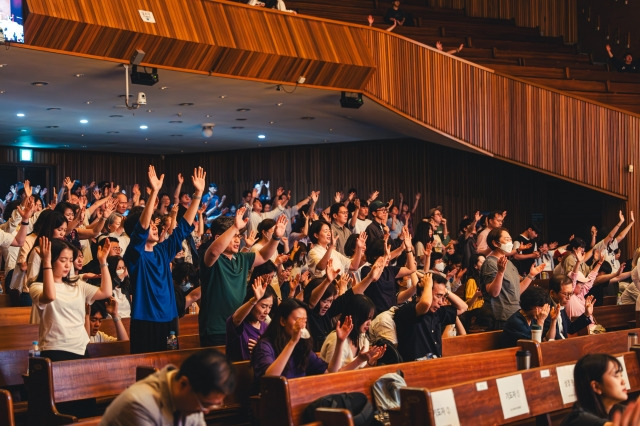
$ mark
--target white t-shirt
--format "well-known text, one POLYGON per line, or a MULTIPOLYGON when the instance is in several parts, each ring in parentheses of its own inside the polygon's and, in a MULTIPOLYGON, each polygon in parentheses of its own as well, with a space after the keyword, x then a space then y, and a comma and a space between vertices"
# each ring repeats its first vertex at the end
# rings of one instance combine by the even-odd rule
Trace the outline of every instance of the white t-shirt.
POLYGON ((117 300, 118 306, 118 313, 121 318, 129 318, 131 315, 131 308, 130 303, 126 295, 122 293, 121 289, 118 287, 113 287, 113 297, 117 300))
POLYGON ((91 343, 117 342, 117 338, 109 335, 99 330, 95 336, 90 336, 89 341, 91 343))
MULTIPOLYGON (((315 245, 308 253, 308 264, 309 270, 313 277, 321 277, 325 275, 326 271, 316 269, 317 265, 322 259, 326 253, 327 250, 323 247, 319 245, 315 245)), ((351 259, 338 252, 334 248, 331 254, 331 258, 333 261, 333 268, 335 269, 340 268, 340 274, 348 273, 351 263, 351 259)))
POLYGON ((85 326, 85 305, 93 303, 95 294, 99 291, 98 287, 91 285, 79 279, 74 285, 62 283, 55 283, 56 298, 52 303, 42 304, 38 301, 43 293, 43 282, 34 282, 30 287, 30 293, 33 303, 37 307, 40 318, 39 341, 41 350, 61 350, 80 355, 84 355, 89 339, 85 326))
MULTIPOLYGON (((337 342, 337 336, 335 330, 334 330, 326 337, 321 349, 320 356, 325 362, 330 363, 334 355, 337 342)), ((341 368, 352 362, 355 358, 348 341, 345 341, 342 348, 341 357, 341 362, 338 368, 341 368)), ((365 352, 369 350, 369 343, 366 334, 362 333, 358 337, 358 345, 361 352, 365 352)), ((359 364, 357 368, 365 368, 368 362, 365 361, 359 364)))

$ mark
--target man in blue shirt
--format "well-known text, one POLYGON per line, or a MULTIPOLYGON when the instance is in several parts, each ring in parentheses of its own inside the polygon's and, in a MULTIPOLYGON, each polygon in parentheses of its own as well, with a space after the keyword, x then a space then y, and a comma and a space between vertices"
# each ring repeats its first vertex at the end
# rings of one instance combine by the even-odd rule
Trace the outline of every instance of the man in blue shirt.
POLYGON ((169 334, 172 320, 178 316, 170 265, 176 254, 182 249, 181 244, 193 229, 192 223, 195 217, 204 188, 206 174, 201 167, 195 169, 192 178, 194 189, 193 200, 183 217, 179 220, 177 226, 169 238, 159 243, 159 231, 152 217, 158 194, 163 184, 164 173, 158 179, 154 166, 149 166, 148 175, 151 193, 144 209, 140 215, 132 214, 126 219, 137 222, 130 235, 131 241, 124 255, 124 259, 127 265, 132 285, 133 298, 130 331, 131 353, 137 353, 166 350, 166 339, 169 334))

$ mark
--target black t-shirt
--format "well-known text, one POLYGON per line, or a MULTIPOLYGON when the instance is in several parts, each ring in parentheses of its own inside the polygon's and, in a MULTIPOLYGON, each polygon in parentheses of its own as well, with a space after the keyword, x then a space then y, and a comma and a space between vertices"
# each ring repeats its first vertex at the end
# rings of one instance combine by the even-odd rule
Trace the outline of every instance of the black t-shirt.
POLYGON ((398 342, 398 349, 404 361, 411 361, 425 356, 430 353, 442 357, 442 331, 446 325, 455 323, 457 311, 455 307, 451 306, 444 306, 440 308, 435 312, 430 311, 425 314, 420 316, 416 316, 416 301, 412 301, 398 308, 395 314, 394 319, 396 326, 398 342))
MULTIPOLYGON (((531 247, 523 250, 517 250, 522 254, 532 254, 537 249, 537 245, 535 240, 531 240, 521 235, 519 235, 514 239, 522 245, 531 244, 531 247)), ((518 260, 514 262, 521 276, 529 274, 531 266, 535 261, 535 259, 525 259, 521 260, 518 260)))
MULTIPOLYGON (((372 300, 375 306, 375 315, 376 315, 389 309, 397 304, 397 297, 398 287, 396 283, 396 278, 401 268, 397 266, 388 266, 384 268, 379 280, 372 283, 368 286, 364 293, 368 297, 372 300)), ((361 273, 361 277, 366 277, 371 270, 371 266, 367 265, 362 268, 361 273)))
POLYGON ((313 339, 313 350, 317 352, 321 350, 324 341, 326 337, 334 328, 332 320, 335 316, 340 315, 353 296, 353 290, 349 289, 345 293, 334 300, 331 306, 323 316, 319 315, 317 305, 315 309, 309 309, 307 323, 307 328, 313 339))

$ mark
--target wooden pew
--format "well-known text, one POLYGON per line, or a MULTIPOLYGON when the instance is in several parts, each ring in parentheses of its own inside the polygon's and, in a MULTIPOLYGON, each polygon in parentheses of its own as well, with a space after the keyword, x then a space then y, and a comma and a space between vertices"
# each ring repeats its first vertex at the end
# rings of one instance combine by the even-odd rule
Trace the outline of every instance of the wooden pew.
POLYGON ((467 354, 482 352, 494 350, 499 348, 499 341, 503 331, 499 330, 465 335, 442 339, 442 353, 443 357, 453 356, 467 354))
POLYGON ((17 324, 28 324, 30 319, 31 313, 31 307, 0 307, 0 325, 1 327, 17 324))
POLYGON ((640 333, 640 329, 632 329, 593 335, 575 337, 573 338, 540 343, 529 340, 519 340, 517 345, 531 352, 531 366, 536 367, 574 361, 586 354, 591 353, 619 353, 626 352, 628 343, 627 334, 630 332, 640 333))
POLYGON ((408 386, 445 386, 473 379, 516 371, 516 359, 515 354, 520 348, 509 348, 488 352, 479 357, 477 353, 424 361, 417 361, 337 373, 291 379, 282 377, 266 376, 261 379, 261 395, 259 403, 260 420, 263 426, 296 425, 300 423, 302 414, 307 405, 319 397, 338 392, 363 392, 372 402, 371 387, 376 380, 384 374, 402 370, 408 386))
MULTIPOLYGON (((498 390, 497 380, 514 375, 513 373, 499 375, 457 384, 450 386, 434 387, 429 389, 421 388, 404 388, 400 390, 401 400, 401 407, 399 411, 399 416, 392 421, 392 426, 429 425, 435 425, 435 411, 432 396, 437 391, 452 390, 460 424, 478 424, 478 419, 482 419, 482 424, 501 424, 518 422, 535 417, 539 417, 540 423, 548 423, 547 414, 570 408, 573 403, 564 404, 562 399, 556 365, 535 368, 520 372, 524 386, 529 412, 505 420, 498 390), (487 389, 478 388, 478 384, 485 384, 487 389)), ((640 368, 637 354, 633 352, 623 352, 625 364, 631 387, 630 392, 640 390, 640 368)))
POLYGON ((620 330, 628 328, 628 321, 635 319, 635 305, 631 304, 627 305, 598 306, 594 308, 593 315, 598 323, 600 324, 608 331, 620 330))
POLYGON ((4 389, 0 389, 0 424, 8 426, 14 426, 14 419, 12 399, 11 394, 8 390, 4 389))
MULTIPOLYGON (((57 425, 77 421, 74 416, 60 413, 56 407, 58 403, 92 398, 99 399, 113 398, 135 382, 137 367, 142 366, 159 369, 168 364, 180 365, 184 359, 202 349, 192 349, 151 353, 57 362, 52 363, 46 358, 29 358, 30 376, 25 380, 29 396, 28 413, 28 424, 41 425, 57 425)), ((234 394, 227 397, 224 406, 210 413, 212 418, 247 418, 249 396, 252 386, 253 373, 248 361, 233 363, 238 377, 238 385, 234 394)))

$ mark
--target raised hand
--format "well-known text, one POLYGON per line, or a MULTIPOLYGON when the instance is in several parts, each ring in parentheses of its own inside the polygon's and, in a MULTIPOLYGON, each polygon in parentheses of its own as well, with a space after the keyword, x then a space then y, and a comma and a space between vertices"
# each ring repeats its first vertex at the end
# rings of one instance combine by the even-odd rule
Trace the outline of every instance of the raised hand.
POLYGON ((181 173, 178 173, 177 178, 179 184, 183 184, 184 180, 184 178, 181 173))
POLYGON ((340 321, 337 322, 336 331, 337 339, 340 343, 346 340, 353 328, 353 322, 351 316, 346 316, 344 321, 341 325, 340 321))
POLYGON ((585 315, 590 317, 593 313, 595 301, 594 295, 590 295, 585 298, 585 315))
POLYGON ((634 215, 633 211, 630 211, 630 222, 633 222, 631 223, 635 222, 634 215))
POLYGON ((625 220, 625 218, 622 212, 622 210, 620 210, 619 213, 619 218, 620 222, 624 222, 625 220))
POLYGON ((374 366, 377 362, 384 354, 386 350, 386 345, 381 346, 370 346, 368 351, 364 351, 361 349, 359 356, 362 361, 366 360, 369 366, 374 366))
POLYGON ((506 269, 507 262, 508 260, 506 256, 503 256, 503 257, 499 259, 497 263, 498 269, 498 271, 503 273, 506 269))
POLYGON ((542 264, 535 266, 537 265, 533 264, 532 265, 530 269, 530 275, 535 277, 536 276, 541 272, 543 271, 546 265, 545 263, 540 263, 542 264))
POLYGON ((329 258, 327 262, 326 271, 326 276, 329 281, 332 282, 334 281, 340 271, 340 268, 334 269, 333 266, 333 258, 329 258))
POLYGON ((205 183, 206 173, 202 167, 196 167, 198 168, 194 168, 194 172, 192 176, 192 183, 194 187, 195 190, 198 191, 203 192, 205 187, 205 183))
POLYGON ((241 207, 236 210, 235 222, 234 223, 235 227, 239 230, 243 229, 248 221, 248 218, 244 218, 244 216, 246 209, 245 207, 241 207))
POLYGON ((30 218, 35 208, 35 205, 33 199, 29 198, 27 198, 24 206, 21 205, 17 206, 18 213, 19 213, 22 218, 22 221, 25 222, 30 218))
POLYGON ((313 203, 317 203, 319 196, 320 191, 312 191, 310 197, 313 203))
POLYGON ((150 165, 148 171, 148 175, 149 183, 153 191, 159 192, 163 184, 164 176, 166 175, 162 174, 158 179, 154 166, 150 165))
POLYGON ((254 245, 257 240, 257 231, 255 230, 251 230, 249 233, 249 235, 245 237, 245 242, 247 247, 250 247, 254 245))
POLYGON ((29 180, 25 180, 24 183, 24 189, 25 197, 30 197, 32 194, 33 193, 32 188, 30 185, 30 181, 29 180))
POLYGON ((252 288, 254 295, 256 303, 260 300, 261 300, 264 295, 266 290, 266 286, 270 284, 268 282, 265 278, 265 276, 258 276, 254 281, 252 285, 252 288))
POLYGON ((379 195, 379 191, 374 191, 374 192, 370 194, 369 199, 371 201, 375 201, 373 200, 377 199, 378 195, 379 195))
POLYGON ((97 256, 100 263, 102 264, 106 263, 107 258, 109 254, 111 245, 111 241, 107 237, 103 245, 98 247, 98 249, 97 256))
POLYGON ((334 200, 335 203, 338 203, 342 201, 342 192, 339 191, 335 193, 334 200))
POLYGON ((357 240, 356 241, 356 248, 359 249, 364 249, 366 246, 367 235, 365 231, 361 232, 357 240))
POLYGON ((558 304, 552 308, 551 309, 549 313, 551 320, 555 320, 558 318, 560 311, 560 304, 558 304))
POLYGON ((43 236, 39 238, 40 253, 42 260, 42 267, 51 267, 51 243, 48 238, 43 236))
POLYGON ((115 317, 118 316, 118 304, 117 300, 113 297, 110 297, 107 302, 105 306, 106 307, 106 311, 111 317, 115 317))
POLYGON ((298 318, 293 325, 293 327, 291 339, 292 342, 296 343, 300 340, 302 330, 306 328, 306 323, 307 319, 305 318, 298 318))
POLYGON ((279 216, 276 222, 276 226, 273 235, 278 238, 279 238, 283 237, 286 230, 286 225, 288 221, 287 217, 284 214, 279 216))
POLYGON ((536 320, 541 327, 543 324, 550 312, 550 308, 549 304, 545 304, 540 308, 536 308, 537 311, 536 320))
POLYGON ((74 183, 70 178, 71 177, 65 177, 63 184, 67 189, 70 192, 73 186, 73 182, 74 183))

